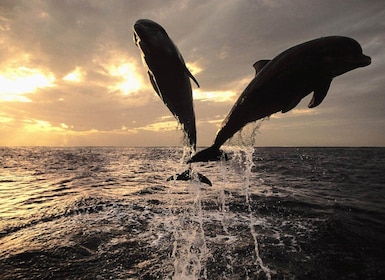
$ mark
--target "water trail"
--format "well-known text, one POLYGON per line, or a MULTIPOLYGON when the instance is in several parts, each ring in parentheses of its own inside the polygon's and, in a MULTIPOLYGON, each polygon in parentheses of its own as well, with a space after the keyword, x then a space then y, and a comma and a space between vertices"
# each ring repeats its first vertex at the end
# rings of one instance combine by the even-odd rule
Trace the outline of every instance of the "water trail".
POLYGON ((224 232, 228 235, 230 235, 229 231, 228 230, 228 222, 229 218, 227 217, 229 209, 228 205, 226 203, 226 190, 225 190, 227 179, 226 180, 226 175, 227 171, 223 161, 220 161, 220 173, 222 176, 222 182, 220 183, 220 187, 218 191, 219 205, 220 203, 219 208, 221 220, 222 227, 224 232))
MULTIPOLYGON (((194 205, 199 224, 199 232, 200 234, 199 239, 201 239, 202 245, 201 251, 199 256, 201 264, 206 262, 208 257, 209 257, 209 251, 207 247, 207 245, 204 228, 203 226, 204 222, 203 217, 202 200, 201 193, 202 191, 199 185, 198 181, 195 189, 196 195, 195 193, 194 205)), ((206 280, 207 278, 207 269, 205 265, 203 268, 203 276, 206 280)))
MULTIPOLYGON (((173 250, 171 256, 173 258, 174 270, 173 279, 207 279, 207 270, 205 264, 210 254, 207 247, 204 226, 204 218, 202 206, 200 185, 196 185, 194 186, 189 186, 192 190, 188 195, 194 195, 192 204, 182 209, 176 210, 180 213, 174 213, 173 226, 173 237, 174 235, 173 250)), ((195 184, 194 182, 189 182, 190 185, 195 184)))
MULTIPOLYGON (((178 188, 178 203, 175 199, 175 196, 172 191, 169 194, 170 209, 169 213, 173 230, 172 234, 174 239, 172 248, 171 257, 173 261, 174 271, 172 279, 207 279, 207 270, 206 265, 207 259, 211 256, 207 246, 204 228, 204 211, 202 207, 202 183, 199 182, 195 170, 192 170, 194 180, 183 183, 179 181, 172 181, 173 187, 178 188), (180 191, 181 187, 185 187, 185 194, 180 191), (179 203, 183 200, 183 204, 179 203)), ((187 149, 184 149, 182 159, 180 163, 184 165, 185 157, 189 155, 187 149)))
POLYGON ((265 274, 267 279, 271 280, 271 272, 269 268, 265 265, 261 257, 259 252, 258 235, 255 229, 256 221, 252 211, 252 199, 250 195, 250 180, 252 173, 252 168, 254 164, 252 159, 253 157, 254 148, 250 146, 245 148, 245 154, 245 183, 244 188, 245 194, 245 198, 248 209, 249 215, 249 224, 250 232, 253 238, 254 242, 254 248, 256 259, 256 263, 265 274))
MULTIPOLYGON (((218 190, 218 201, 220 220, 222 227, 223 231, 228 239, 231 240, 232 235, 229 230, 230 217, 229 216, 230 211, 226 200, 230 193, 229 191, 226 191, 227 181, 228 183, 226 164, 225 166, 224 161, 220 161, 220 173, 222 176, 222 181, 218 190)), ((226 262, 226 270, 222 274, 223 279, 230 279, 234 272, 234 265, 233 252, 235 247, 233 242, 227 243, 225 241, 224 245, 225 247, 223 256, 226 262)))
POLYGON ((233 152, 233 160, 234 162, 238 161, 239 165, 237 168, 246 169, 243 171, 244 177, 244 183, 243 187, 245 195, 245 203, 246 203, 249 215, 249 224, 250 232, 252 236, 254 244, 254 249, 257 267, 258 271, 263 271, 267 278, 271 280, 271 273, 269 268, 265 266, 263 261, 259 253, 259 248, 257 236, 254 225, 256 224, 256 220, 253 215, 252 208, 252 200, 250 194, 250 180, 252 173, 252 168, 254 164, 252 160, 256 136, 263 121, 269 118, 265 118, 250 124, 244 127, 240 132, 235 135, 230 139, 229 143, 233 152))

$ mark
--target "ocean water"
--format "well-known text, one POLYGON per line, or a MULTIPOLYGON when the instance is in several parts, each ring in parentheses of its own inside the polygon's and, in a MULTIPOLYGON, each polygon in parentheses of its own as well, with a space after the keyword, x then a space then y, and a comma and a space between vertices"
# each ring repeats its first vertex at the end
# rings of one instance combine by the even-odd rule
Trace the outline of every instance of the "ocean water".
POLYGON ((385 148, 244 148, 225 147, 231 157, 231 161, 195 164, 192 169, 208 177, 214 185, 210 186, 197 181, 165 181, 169 176, 182 172, 188 167, 183 163, 187 153, 181 148, 99 148, 95 147, 69 148, 21 147, 0 149, 0 279, 385 279, 385 148))

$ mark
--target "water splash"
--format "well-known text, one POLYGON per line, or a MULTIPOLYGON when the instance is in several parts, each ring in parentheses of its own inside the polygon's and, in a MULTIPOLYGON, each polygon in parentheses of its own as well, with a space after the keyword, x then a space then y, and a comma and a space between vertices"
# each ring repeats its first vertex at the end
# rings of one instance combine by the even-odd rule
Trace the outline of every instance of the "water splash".
POLYGON ((188 194, 193 196, 192 202, 193 203, 183 209, 181 208, 174 208, 171 213, 172 217, 173 235, 174 242, 171 256, 173 260, 174 268, 174 272, 173 279, 198 279, 202 277, 207 280, 207 273, 205 264, 210 254, 206 242, 205 231, 203 226, 204 222, 201 197, 201 191, 199 186, 196 185, 191 188, 193 190, 188 194))
POLYGON ((263 260, 260 254, 258 239, 258 234, 255 229, 255 226, 259 224, 257 220, 253 214, 252 205, 253 201, 252 201, 250 185, 251 184, 250 179, 252 176, 252 169, 254 165, 253 160, 254 148, 251 146, 244 146, 242 149, 238 147, 237 148, 233 148, 234 152, 234 157, 238 162, 240 164, 244 166, 244 180, 243 189, 245 197, 245 202, 247 207, 248 213, 249 225, 250 233, 253 239, 254 245, 255 263, 257 266, 259 272, 263 272, 269 280, 271 279, 271 271, 267 265, 265 265, 263 260))
POLYGON ((256 224, 251 207, 251 203, 250 190, 250 183, 251 171, 254 164, 252 159, 253 155, 254 149, 253 147, 248 147, 246 150, 246 169, 245 173, 246 177, 245 184, 245 192, 246 202, 248 206, 250 223, 250 230, 254 240, 254 249, 255 251, 257 264, 259 265, 262 270, 266 275, 267 279, 271 280, 271 272, 269 268, 265 265, 260 255, 259 251, 259 247, 257 237, 258 236, 254 226, 256 224))
MULTIPOLYGON (((171 279, 207 279, 206 261, 211 256, 207 246, 204 227, 204 211, 202 207, 202 184, 199 182, 197 173, 193 168, 191 169, 193 180, 183 183, 179 181, 171 181, 170 186, 171 187, 168 194, 170 203, 169 210, 169 216, 171 221, 173 242, 172 247, 171 257, 173 261, 174 271, 171 279), (183 193, 181 190, 183 186, 185 186, 183 193)), ((184 148, 182 159, 179 164, 182 165, 188 155, 188 151, 184 148)))

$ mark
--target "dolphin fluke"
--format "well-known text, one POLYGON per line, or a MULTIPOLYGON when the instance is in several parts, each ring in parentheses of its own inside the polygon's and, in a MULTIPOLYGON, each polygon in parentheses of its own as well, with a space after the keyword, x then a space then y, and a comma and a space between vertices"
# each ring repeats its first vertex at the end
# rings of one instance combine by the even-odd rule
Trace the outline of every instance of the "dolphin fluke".
MULTIPOLYGON (((188 169, 183 172, 184 173, 174 175, 169 177, 167 180, 167 181, 174 180, 182 180, 184 181, 193 180, 192 172, 191 169, 188 169)), ((210 186, 212 186, 212 184, 210 180, 207 177, 200 173, 197 173, 198 177, 198 180, 203 183, 207 184, 210 186)))
POLYGON ((228 160, 228 157, 226 153, 215 146, 211 146, 211 147, 205 149, 199 152, 192 157, 187 163, 198 162, 218 161, 223 160, 221 159, 228 160))

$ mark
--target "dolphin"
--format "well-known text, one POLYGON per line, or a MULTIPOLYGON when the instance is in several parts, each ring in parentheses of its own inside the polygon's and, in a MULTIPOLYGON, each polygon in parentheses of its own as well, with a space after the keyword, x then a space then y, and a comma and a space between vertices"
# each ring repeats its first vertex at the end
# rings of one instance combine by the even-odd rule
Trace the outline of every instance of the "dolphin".
POLYGON ((148 19, 141 19, 136 21, 133 28, 134 36, 134 42, 141 52, 143 63, 147 69, 149 78, 153 88, 177 120, 181 124, 189 142, 190 146, 194 152, 196 148, 196 127, 190 78, 199 86, 198 82, 187 68, 181 53, 172 41, 163 27, 157 23, 148 19))
POLYGON ((221 127, 217 134, 212 146, 197 153, 187 163, 195 162, 216 161, 227 157, 225 153, 219 149, 226 141, 247 124, 280 111, 284 114, 297 106, 301 99, 313 92, 313 96, 308 107, 313 108, 319 105, 324 99, 334 78, 354 69, 367 66, 371 63, 371 58, 363 54, 360 44, 352 38, 339 36, 330 36, 316 39, 294 46, 281 53, 272 60, 259 60, 254 65, 256 75, 242 93, 223 122, 221 127))
MULTIPOLYGON (((143 64, 145 65, 151 84, 158 95, 174 116, 182 125, 185 134, 188 140, 190 148, 190 157, 196 150, 196 127, 190 78, 191 78, 199 88, 199 84, 195 78, 187 68, 181 53, 172 41, 163 27, 154 21, 147 19, 141 19, 136 21, 133 28, 134 36, 133 35, 134 42, 141 52, 143 64)), ((169 177, 166 181, 175 180, 193 180, 194 174, 190 164, 189 169, 180 174, 169 177)), ((198 180, 211 186, 212 184, 207 177, 197 172, 198 180)))

